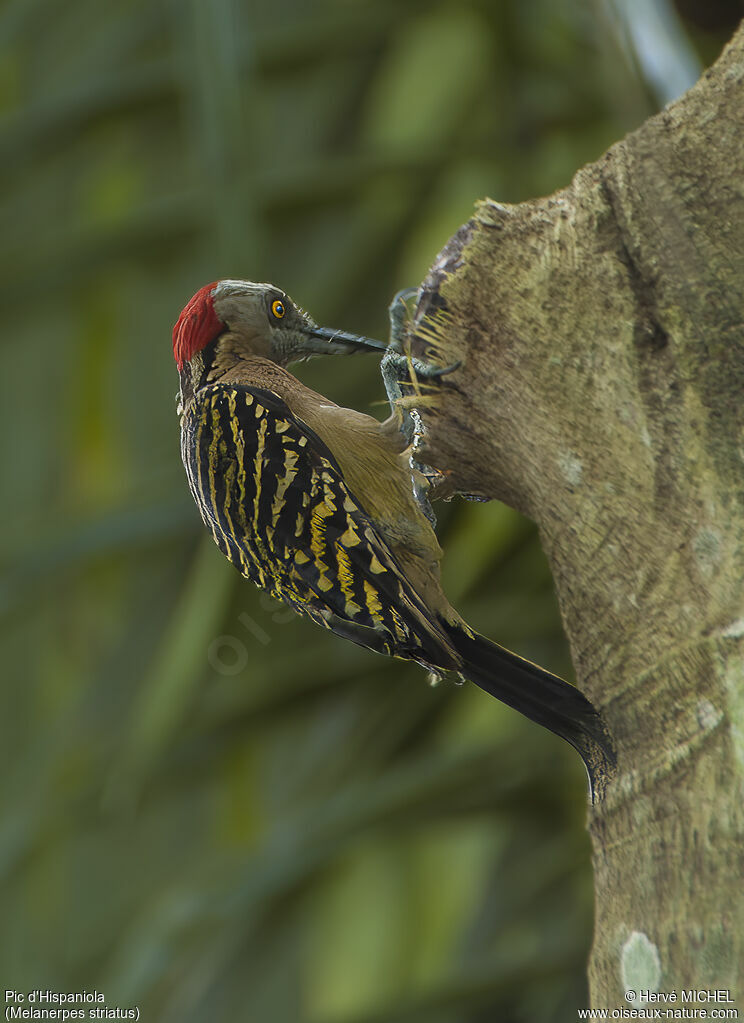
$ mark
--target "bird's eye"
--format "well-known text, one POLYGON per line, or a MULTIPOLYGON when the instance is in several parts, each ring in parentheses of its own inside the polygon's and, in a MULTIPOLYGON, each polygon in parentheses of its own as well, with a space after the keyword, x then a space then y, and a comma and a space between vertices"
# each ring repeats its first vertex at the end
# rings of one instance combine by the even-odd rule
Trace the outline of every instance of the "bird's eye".
POLYGON ((271 305, 271 312, 276 319, 281 319, 285 316, 286 310, 284 302, 279 299, 275 299, 271 305))

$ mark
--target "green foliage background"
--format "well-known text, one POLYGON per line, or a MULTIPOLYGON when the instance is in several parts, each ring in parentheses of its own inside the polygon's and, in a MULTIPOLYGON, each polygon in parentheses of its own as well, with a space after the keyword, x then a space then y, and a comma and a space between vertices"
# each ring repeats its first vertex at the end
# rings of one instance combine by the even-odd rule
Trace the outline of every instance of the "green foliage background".
MULTIPOLYGON (((515 202, 554 190, 654 109, 647 89, 623 56, 602 9, 580 0, 438 2, 168 0, 7 0, 0 10, 1 297, 4 319, 0 404, 4 436, 3 509, 0 880, 0 978, 7 989, 102 990, 110 1006, 140 1006, 143 1020, 356 1023, 562 1021, 587 1000, 583 973, 592 921, 583 771, 570 750, 471 687, 430 689, 421 670, 346 645, 272 604, 238 577, 203 532, 180 466, 170 329, 184 302, 205 282, 226 276, 275 281, 323 323, 382 337, 387 331, 385 307, 394 290, 421 280, 438 250, 484 194, 515 202)), ((548 573, 531 525, 504 507, 454 504, 440 510, 447 590, 475 627, 560 673, 571 672, 548 573)), ((337 400, 367 410, 384 395, 373 357, 310 364, 302 376, 337 400)))

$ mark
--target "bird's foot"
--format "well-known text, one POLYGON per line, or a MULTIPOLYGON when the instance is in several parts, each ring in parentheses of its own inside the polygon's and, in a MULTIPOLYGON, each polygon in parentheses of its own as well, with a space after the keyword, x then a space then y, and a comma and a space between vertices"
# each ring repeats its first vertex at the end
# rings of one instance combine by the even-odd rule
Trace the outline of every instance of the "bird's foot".
POLYGON ((390 327, 390 347, 402 354, 409 311, 407 303, 418 293, 418 288, 413 287, 399 290, 393 298, 388 308, 390 327))

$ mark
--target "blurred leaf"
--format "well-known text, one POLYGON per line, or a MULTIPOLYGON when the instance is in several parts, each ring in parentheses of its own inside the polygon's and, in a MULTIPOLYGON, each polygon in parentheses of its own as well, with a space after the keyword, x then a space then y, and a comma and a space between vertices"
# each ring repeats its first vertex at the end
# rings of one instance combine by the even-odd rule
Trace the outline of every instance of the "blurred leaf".
POLYGON ((119 764, 114 767, 113 776, 106 798, 116 801, 135 798, 139 787, 153 762, 169 743, 193 697, 194 688, 204 673, 211 644, 224 617, 230 592, 235 582, 234 569, 218 557, 210 536, 201 541, 196 559, 172 615, 170 623, 148 673, 142 681, 119 764))

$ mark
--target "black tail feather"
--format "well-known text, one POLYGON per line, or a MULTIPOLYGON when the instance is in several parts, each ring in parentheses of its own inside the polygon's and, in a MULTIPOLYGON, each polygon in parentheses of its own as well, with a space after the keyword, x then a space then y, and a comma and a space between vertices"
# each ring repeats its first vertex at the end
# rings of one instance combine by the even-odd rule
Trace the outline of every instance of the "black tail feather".
POLYGON ((461 673, 482 689, 538 724, 550 730, 571 744, 581 756, 588 774, 592 802, 602 798, 607 781, 614 771, 616 764, 616 754, 613 742, 599 713, 579 690, 562 679, 477 634, 472 636, 459 627, 442 623, 452 643, 465 662, 461 673))

